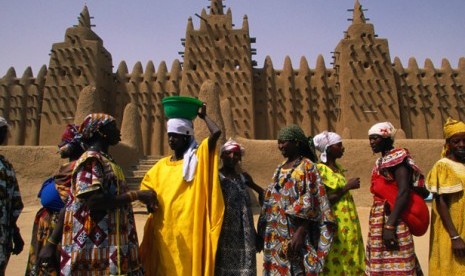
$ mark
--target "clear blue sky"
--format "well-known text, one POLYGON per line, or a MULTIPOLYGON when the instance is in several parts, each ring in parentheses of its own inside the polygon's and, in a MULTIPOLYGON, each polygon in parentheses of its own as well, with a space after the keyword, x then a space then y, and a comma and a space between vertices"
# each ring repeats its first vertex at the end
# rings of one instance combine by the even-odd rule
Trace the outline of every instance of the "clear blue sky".
MULTIPOLYGON (((0 77, 4 76, 10 67, 14 67, 19 78, 29 65, 36 76, 42 65, 49 65, 49 54, 52 44, 63 41, 66 28, 77 24, 77 17, 86 3, 93 18, 91 22, 97 26, 92 29, 103 39, 105 48, 112 54, 115 69, 123 59, 127 62, 130 72, 137 61, 141 61, 143 68, 151 59, 157 68, 160 62, 164 60, 169 68, 175 59, 183 60, 177 53, 184 50, 179 39, 184 37, 188 18, 193 18, 195 28, 199 27, 199 19, 195 15, 208 6, 211 1, 175 0, 156 1, 152 0, 90 0, 86 1, 64 0, 1 0, 0 17, 0 77)), ((257 43, 253 45, 257 50, 257 55, 253 57, 258 63, 258 67, 262 67, 266 56, 271 56, 275 69, 280 69, 286 56, 290 56, 294 68, 298 68, 301 56, 306 56, 310 67, 314 68, 318 55, 323 55, 327 67, 331 66, 331 54, 350 22, 346 20, 353 15, 346 10, 354 7, 353 0, 225 0, 226 9, 231 7, 234 23, 239 29, 244 15, 248 16, 251 37, 257 37, 257 43)), ((431 58, 436 68, 441 67, 441 59, 448 58, 453 68, 457 67, 458 59, 465 56, 465 0, 360 0, 361 5, 366 9, 365 14, 375 26, 375 32, 382 38, 388 38, 391 58, 398 57, 406 68, 409 57, 415 57, 422 68, 426 58, 431 58)))

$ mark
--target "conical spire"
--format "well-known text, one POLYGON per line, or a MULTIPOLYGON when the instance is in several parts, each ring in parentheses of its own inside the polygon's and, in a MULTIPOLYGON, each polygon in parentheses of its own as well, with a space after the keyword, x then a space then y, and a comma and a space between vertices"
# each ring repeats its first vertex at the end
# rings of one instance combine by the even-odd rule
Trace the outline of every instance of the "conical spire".
POLYGON ((91 27, 91 23, 90 19, 91 19, 87 6, 85 5, 78 19, 79 25, 77 26, 81 27, 85 27, 90 29, 91 27))
POLYGON ((364 15, 362 7, 359 2, 359 0, 356 0, 355 3, 353 11, 353 24, 362 24, 366 23, 366 19, 364 15))
POLYGON ((210 14, 213 15, 223 15, 223 4, 222 0, 211 0, 210 9, 210 14))

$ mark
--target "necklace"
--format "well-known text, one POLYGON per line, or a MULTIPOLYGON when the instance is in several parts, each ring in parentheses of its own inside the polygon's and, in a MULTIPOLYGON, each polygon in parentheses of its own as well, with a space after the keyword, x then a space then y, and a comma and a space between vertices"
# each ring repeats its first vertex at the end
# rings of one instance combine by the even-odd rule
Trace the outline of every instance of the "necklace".
POLYGON ((299 156, 294 162, 294 163, 292 167, 287 173, 283 180, 280 183, 279 179, 279 175, 280 177, 282 167, 286 164, 286 162, 279 165, 275 174, 275 180, 274 178, 275 185, 275 189, 279 192, 282 186, 282 184, 284 184, 290 179, 293 172, 301 162, 303 158, 303 156, 299 156))

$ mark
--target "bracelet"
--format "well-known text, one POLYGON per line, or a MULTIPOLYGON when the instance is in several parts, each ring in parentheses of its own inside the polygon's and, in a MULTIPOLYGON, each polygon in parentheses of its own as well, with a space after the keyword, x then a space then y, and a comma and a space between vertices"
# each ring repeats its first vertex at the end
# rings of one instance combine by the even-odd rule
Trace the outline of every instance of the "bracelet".
POLYGON ((390 230, 395 230, 396 227, 395 226, 386 224, 384 227, 385 229, 390 230))
POLYGON ((458 235, 456 236, 454 236, 449 239, 453 240, 456 240, 460 238, 462 238, 458 235))
POLYGON ((136 191, 132 191, 128 193, 128 195, 131 201, 132 202, 138 199, 138 195, 136 191))
POLYGON ((50 237, 47 239, 47 243, 48 242, 51 244, 56 246, 58 243, 53 241, 50 237))
POLYGON ((130 200, 130 202, 133 202, 135 200, 132 192, 130 192, 127 194, 130 200))

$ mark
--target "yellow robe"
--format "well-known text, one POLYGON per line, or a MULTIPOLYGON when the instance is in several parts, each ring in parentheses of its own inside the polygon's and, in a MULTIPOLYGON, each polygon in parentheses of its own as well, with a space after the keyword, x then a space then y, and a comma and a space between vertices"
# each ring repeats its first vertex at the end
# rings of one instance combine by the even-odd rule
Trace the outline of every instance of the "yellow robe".
POLYGON ((159 202, 159 207, 154 214, 150 215, 145 226, 143 238, 140 248, 140 254, 146 275, 213 275, 216 251, 223 219, 224 203, 218 176, 218 157, 217 150, 209 154, 207 138, 198 147, 197 152, 198 162, 194 178, 190 183, 183 180, 182 171, 183 160, 172 162, 169 157, 163 158, 147 172, 141 184, 141 190, 152 189, 156 191, 159 202))
MULTIPOLYGON (((465 165, 443 157, 441 160, 437 161, 429 173, 426 180, 426 186, 433 194, 447 194, 450 200, 449 211, 452 222, 461 238, 465 240, 465 198, 464 194, 465 180, 465 165)), ((454 255, 452 251, 452 243, 449 234, 443 224, 436 206, 436 199, 432 204, 432 212, 430 238, 429 275, 436 276, 441 276, 464 275, 465 271, 465 258, 461 258, 454 255)))

